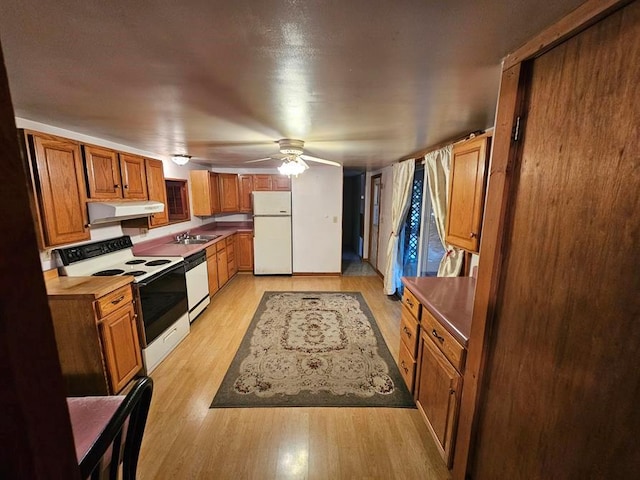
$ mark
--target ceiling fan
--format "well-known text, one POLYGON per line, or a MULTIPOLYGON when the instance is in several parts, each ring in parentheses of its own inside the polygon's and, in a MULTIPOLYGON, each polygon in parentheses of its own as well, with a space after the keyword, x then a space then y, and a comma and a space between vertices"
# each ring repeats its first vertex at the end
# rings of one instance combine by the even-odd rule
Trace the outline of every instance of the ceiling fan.
POLYGON ((255 160, 251 160, 244 163, 254 163, 272 160, 283 160, 282 164, 278 169, 281 174, 289 176, 294 175, 296 176, 309 168, 307 161, 325 164, 335 166, 342 166, 337 162, 319 158, 304 154, 304 141, 296 139, 290 139, 286 138, 276 141, 279 145, 279 152, 268 157, 255 160))

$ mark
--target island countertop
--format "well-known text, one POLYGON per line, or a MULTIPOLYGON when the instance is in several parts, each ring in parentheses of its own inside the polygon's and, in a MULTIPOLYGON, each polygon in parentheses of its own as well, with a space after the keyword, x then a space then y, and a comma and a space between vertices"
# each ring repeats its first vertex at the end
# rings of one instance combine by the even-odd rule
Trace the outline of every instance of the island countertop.
POLYGON ((465 347, 467 347, 471 328, 475 286, 475 278, 471 277, 402 277, 402 282, 442 325, 452 335, 465 347))

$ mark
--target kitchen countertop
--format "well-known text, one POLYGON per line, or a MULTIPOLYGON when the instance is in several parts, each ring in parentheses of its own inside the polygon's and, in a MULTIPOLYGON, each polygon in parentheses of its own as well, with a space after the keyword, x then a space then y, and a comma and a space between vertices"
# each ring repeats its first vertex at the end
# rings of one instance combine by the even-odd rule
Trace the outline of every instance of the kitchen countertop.
POLYGON ((133 282, 133 276, 125 276, 97 277, 96 276, 76 277, 69 277, 65 276, 52 278, 45 282, 47 292, 49 299, 60 298, 68 299, 75 298, 92 297, 96 299, 108 294, 117 289, 133 282))
POLYGON ((253 222, 228 222, 230 225, 225 225, 221 222, 210 226, 206 225, 193 229, 188 230, 190 234, 217 235, 221 236, 206 243, 198 244, 191 244, 187 245, 172 243, 178 235, 185 232, 175 233, 144 242, 133 245, 133 254, 137 256, 176 256, 185 258, 198 252, 225 239, 229 236, 239 232, 253 232, 253 222))
POLYGON ((402 277, 402 282, 442 325, 450 333, 464 346, 467 346, 471 328, 476 279, 472 277, 402 277))

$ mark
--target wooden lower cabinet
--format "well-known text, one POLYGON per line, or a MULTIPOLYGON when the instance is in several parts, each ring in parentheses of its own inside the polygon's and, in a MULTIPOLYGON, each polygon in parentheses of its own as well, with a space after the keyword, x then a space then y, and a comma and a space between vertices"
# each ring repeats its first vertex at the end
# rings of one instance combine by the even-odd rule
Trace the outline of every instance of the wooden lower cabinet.
POLYGON ((49 305, 52 317, 58 353, 68 396, 101 395, 110 395, 119 393, 143 368, 142 358, 138 335, 138 329, 131 285, 128 284, 101 295, 87 291, 80 292, 69 289, 68 294, 57 292, 54 296, 49 291, 49 305))
POLYGON ((237 241, 236 242, 236 252, 237 266, 239 271, 253 271, 253 232, 241 232, 236 234, 237 241))
POLYGON ((228 268, 228 277, 231 278, 238 272, 235 249, 236 237, 236 233, 226 238, 226 245, 228 268))
POLYGON ((209 286, 209 293, 212 297, 219 289, 218 269, 216 245, 212 245, 206 249, 207 262, 207 266, 209 286))
POLYGON ((437 446, 449 469, 453 460, 453 449, 461 394, 462 378, 433 341, 430 332, 423 330, 420 340, 415 397, 418 408, 424 417, 428 427, 436 441, 437 446))
POLYGON ((136 322, 136 317, 132 302, 127 304, 101 320, 99 324, 100 331, 110 384, 111 392, 119 392, 140 370, 142 366, 136 322))
POLYGON ((228 262, 226 246, 224 241, 220 241, 216 244, 217 246, 217 263, 218 281, 220 289, 226 284, 229 279, 228 262))

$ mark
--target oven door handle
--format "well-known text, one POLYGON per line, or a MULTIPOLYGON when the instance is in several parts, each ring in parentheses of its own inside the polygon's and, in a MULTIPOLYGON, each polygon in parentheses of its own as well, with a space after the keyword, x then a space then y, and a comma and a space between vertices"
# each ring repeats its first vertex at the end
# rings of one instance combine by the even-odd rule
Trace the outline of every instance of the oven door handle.
POLYGON ((180 262, 172 267, 162 271, 147 279, 143 282, 136 283, 136 287, 144 287, 148 285, 153 281, 162 277, 181 268, 184 269, 184 262, 180 262))

